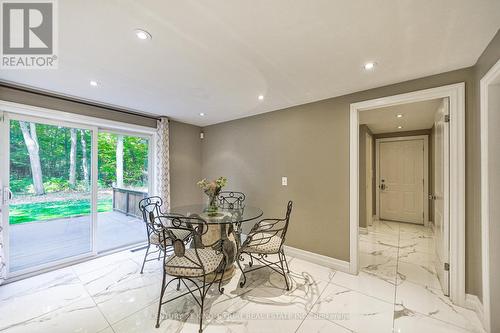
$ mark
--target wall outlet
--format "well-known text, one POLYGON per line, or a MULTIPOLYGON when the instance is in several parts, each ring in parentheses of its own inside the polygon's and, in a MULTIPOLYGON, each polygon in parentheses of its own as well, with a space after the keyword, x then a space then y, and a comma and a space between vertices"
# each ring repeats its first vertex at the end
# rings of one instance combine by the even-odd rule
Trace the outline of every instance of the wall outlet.
POLYGON ((281 184, 282 182, 282 186, 287 186, 287 177, 282 177, 281 184))

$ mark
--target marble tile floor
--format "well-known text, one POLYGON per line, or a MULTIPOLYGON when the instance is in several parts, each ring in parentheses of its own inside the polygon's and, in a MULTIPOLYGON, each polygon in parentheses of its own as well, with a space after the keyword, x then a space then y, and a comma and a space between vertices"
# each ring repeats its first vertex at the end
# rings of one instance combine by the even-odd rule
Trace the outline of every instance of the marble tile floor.
MULTIPOLYGON (((357 277, 289 256, 291 291, 285 291, 283 278, 269 269, 263 269, 248 274, 247 286, 238 288, 239 273, 227 284, 222 295, 213 287, 206 301, 204 324, 204 332, 360 332, 482 332, 474 312, 453 305, 442 294, 435 279, 429 247, 432 232, 392 223, 377 222, 367 235, 360 236, 362 270, 357 277)), ((198 332, 199 308, 188 295, 162 307, 160 329, 154 328, 161 282, 161 267, 159 262, 149 262, 143 275, 139 274, 143 252, 124 251, 73 266, 9 284, 0 286, 0 333, 32 333, 36 332, 59 333, 133 333, 198 332)), ((167 294, 174 295, 178 292, 172 288, 167 294)))

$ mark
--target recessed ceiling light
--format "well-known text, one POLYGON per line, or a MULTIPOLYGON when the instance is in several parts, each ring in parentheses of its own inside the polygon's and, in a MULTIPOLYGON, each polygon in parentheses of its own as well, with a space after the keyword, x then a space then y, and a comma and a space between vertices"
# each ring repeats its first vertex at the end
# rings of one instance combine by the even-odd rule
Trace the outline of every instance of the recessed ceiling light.
POLYGON ((100 84, 96 81, 94 79, 93 81, 92 79, 89 83, 91 86, 96 87, 100 84))
POLYGON ((401 118, 404 116, 401 114, 397 114, 397 118, 401 118))
POLYGON ((398 129, 402 129, 403 127, 402 126, 398 126, 398 129))
POLYGON ((364 69, 366 70, 370 70, 375 69, 373 68, 377 65, 376 64, 375 62, 368 62, 364 64, 364 69))
POLYGON ((135 32, 136 37, 142 40, 151 39, 152 37, 150 33, 142 29, 137 29, 133 32, 135 32))
POLYGON ((205 117, 205 113, 199 113, 199 115, 203 117, 204 115, 205 117))
POLYGON ((258 98, 259 100, 263 100, 264 99, 264 95, 259 95, 258 98))

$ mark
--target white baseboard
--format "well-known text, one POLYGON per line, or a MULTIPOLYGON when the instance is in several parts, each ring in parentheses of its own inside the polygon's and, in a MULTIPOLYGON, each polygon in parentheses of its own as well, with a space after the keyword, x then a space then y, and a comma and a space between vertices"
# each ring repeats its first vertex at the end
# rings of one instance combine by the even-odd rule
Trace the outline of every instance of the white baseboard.
POLYGON ((340 271, 347 273, 350 273, 350 263, 346 261, 339 260, 334 258, 322 255, 304 250, 288 246, 285 245, 285 249, 286 253, 294 257, 311 262, 316 264, 321 265, 340 271))
POLYGON ((468 294, 466 294, 465 298, 465 302, 464 306, 469 309, 475 312, 479 319, 482 324, 484 325, 484 314, 483 305, 482 303, 476 295, 468 294))
POLYGON ((359 233, 362 234, 368 234, 368 230, 367 228, 359 227, 359 233))

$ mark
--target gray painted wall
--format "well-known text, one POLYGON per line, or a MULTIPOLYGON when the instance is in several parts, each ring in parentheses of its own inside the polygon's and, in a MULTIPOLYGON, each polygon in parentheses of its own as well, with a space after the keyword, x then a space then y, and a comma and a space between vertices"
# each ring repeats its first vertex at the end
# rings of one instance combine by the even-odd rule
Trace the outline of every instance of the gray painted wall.
MULTIPOLYGON (((230 187, 248 193, 249 201, 264 208, 267 216, 282 216, 286 200, 291 199, 295 201, 294 212, 287 241, 289 245, 342 260, 349 261, 349 111, 350 103, 461 82, 466 82, 467 113, 474 113, 472 89, 474 85, 473 67, 459 70, 338 97, 264 114, 206 127, 202 150, 203 176, 208 177, 224 175, 229 177, 230 187), (281 187, 281 176, 289 176, 289 187, 281 187)), ((468 292, 477 293, 476 281, 478 272, 474 270, 475 278, 469 278, 468 292)), ((468 252, 479 251, 480 245, 467 247, 468 252)), ((466 223, 476 224, 479 220, 471 220, 466 223)), ((467 234, 467 239, 476 235, 467 234)), ((475 139, 468 135, 470 141, 475 139)))
POLYGON ((200 136, 201 128, 197 126, 187 124, 174 121, 170 121, 170 171, 171 193, 171 206, 180 206, 198 203, 202 203, 202 192, 196 184, 201 178, 201 141, 200 136))

